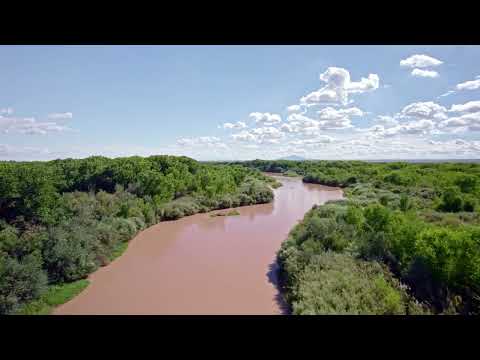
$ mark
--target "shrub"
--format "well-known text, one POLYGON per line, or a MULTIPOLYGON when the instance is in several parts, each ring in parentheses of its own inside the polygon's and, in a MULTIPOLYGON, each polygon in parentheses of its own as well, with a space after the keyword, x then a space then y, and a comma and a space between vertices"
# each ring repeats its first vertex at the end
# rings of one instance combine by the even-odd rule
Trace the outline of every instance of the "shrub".
POLYGON ((18 261, 16 259, 0 253, 0 314, 7 314, 15 311, 22 302, 28 301, 37 298, 45 291, 47 282, 47 276, 41 268, 41 259, 39 254, 31 254, 18 261))
POLYGON ((305 267, 298 279, 299 283, 293 302, 293 314, 357 314, 361 315, 372 314, 392 315, 399 314, 406 314, 409 299, 407 294, 400 289, 393 286, 384 276, 384 272, 379 264, 375 262, 368 262, 357 260, 347 255, 328 252, 313 258, 311 263, 305 267))
POLYGON ((55 282, 74 281, 85 277, 97 268, 95 253, 92 250, 95 239, 87 228, 80 228, 77 226, 67 225, 52 230, 43 250, 43 256, 48 274, 51 281, 55 282))
POLYGON ((407 211, 413 207, 409 198, 406 194, 402 194, 400 198, 400 205, 399 203, 400 210, 404 212, 407 211))
POLYGON ((458 212, 462 210, 463 206, 463 200, 457 188, 451 187, 445 190, 442 196, 442 201, 439 207, 440 210, 447 212, 458 212))
POLYGON ((476 208, 477 204, 477 201, 475 197, 471 196, 465 196, 464 199, 463 206, 463 210, 467 212, 474 212, 476 208))

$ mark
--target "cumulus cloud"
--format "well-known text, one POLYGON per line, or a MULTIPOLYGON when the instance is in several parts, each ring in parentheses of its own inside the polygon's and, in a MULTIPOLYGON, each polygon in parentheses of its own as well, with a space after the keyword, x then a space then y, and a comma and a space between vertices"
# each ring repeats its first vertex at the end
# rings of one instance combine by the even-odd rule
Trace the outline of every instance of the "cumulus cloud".
POLYGON ((400 61, 400 66, 404 67, 417 68, 421 68, 432 67, 437 66, 442 64, 443 62, 437 59, 427 55, 421 55, 417 54, 409 57, 405 59, 400 61))
POLYGON ((375 120, 377 124, 382 125, 386 128, 393 127, 399 125, 399 123, 394 117, 386 115, 379 115, 375 120))
POLYGON ((446 113, 447 109, 440 105, 430 101, 431 102, 419 102, 410 104, 404 107, 400 113, 400 117, 412 117, 420 119, 443 120, 447 119, 446 113))
POLYGON ((249 117, 252 119, 258 124, 269 126, 280 123, 282 122, 280 115, 276 114, 267 113, 253 112, 254 113, 250 113, 249 117))
POLYGON ((317 135, 320 130, 320 121, 313 119, 301 114, 290 114, 287 119, 288 123, 281 126, 280 130, 286 133, 292 133, 299 134, 303 136, 313 136, 317 135))
POLYGON ((245 130, 239 133, 235 134, 231 136, 233 140, 241 142, 247 142, 265 144, 278 144, 280 139, 284 138, 285 134, 280 130, 272 126, 266 126, 253 129, 249 131, 245 130))
POLYGON ((453 132, 476 131, 480 131, 480 112, 473 113, 466 113, 459 116, 450 118, 444 121, 439 124, 440 129, 441 129, 453 132))
POLYGON ((416 68, 412 70, 411 75, 415 77, 416 77, 435 78, 439 76, 438 72, 431 70, 423 70, 416 68))
POLYGON ((278 129, 274 127, 269 126, 267 127, 257 128, 252 130, 252 134, 256 137, 256 141, 258 141, 262 143, 266 142, 269 143, 278 143, 278 140, 284 137, 284 134, 278 129))
POLYGON ((301 110, 301 106, 299 105, 290 105, 292 106, 288 106, 287 109, 288 113, 293 113, 302 111, 301 110))
POLYGON ((234 134, 231 136, 234 140, 242 142, 252 142, 256 141, 257 137, 249 132, 250 131, 242 131, 242 132, 235 134, 234 134))
POLYGON ((344 109, 336 109, 331 107, 327 107, 319 111, 317 111, 318 119, 313 119, 302 114, 290 114, 287 118, 287 123, 281 126, 280 130, 286 133, 298 133, 303 136, 316 136, 320 132, 324 130, 339 130, 354 127, 351 123, 350 116, 363 116, 365 112, 355 107, 344 109))
POLYGON ((426 135, 431 133, 435 128, 435 122, 431 120, 425 119, 415 120, 393 126, 388 127, 383 125, 374 125, 373 127, 363 130, 365 132, 371 137, 376 138, 394 137, 400 135, 426 135))
POLYGON ((228 122, 223 124, 222 127, 225 129, 243 129, 248 127, 245 122, 239 121, 235 123, 232 123, 228 122))
POLYGON ((480 79, 476 79, 478 80, 467 81, 456 85, 456 89, 459 90, 475 90, 480 88, 480 79))
POLYGON ((56 120, 61 119, 71 119, 73 118, 73 114, 70 112, 66 112, 64 113, 52 113, 47 116, 49 117, 47 118, 56 120))
MULTIPOLYGON (((457 84, 455 88, 458 91, 467 90, 473 90, 480 89, 480 76, 476 76, 476 80, 467 81, 462 83, 457 84)), ((445 97, 455 93, 456 91, 454 90, 450 90, 443 94, 438 97, 438 98, 443 97, 445 97)))
POLYGON ((456 104, 452 105, 449 111, 452 112, 462 112, 471 113, 480 112, 480 101, 471 101, 464 104, 456 104))
POLYGON ((372 91, 378 89, 379 85, 379 77, 375 74, 369 74, 367 78, 361 78, 361 80, 357 82, 351 81, 350 72, 344 68, 330 67, 320 75, 320 80, 326 83, 324 87, 305 96, 300 99, 300 103, 304 105, 327 103, 335 103, 348 104, 348 95, 351 94, 362 93, 372 91))
POLYGON ((296 127, 290 124, 285 123, 281 125, 280 130, 287 133, 291 133, 295 132, 296 128, 296 127))
POLYGON ((319 124, 322 129, 343 129, 353 127, 351 123, 350 116, 363 116, 365 112, 355 107, 337 110, 331 107, 327 107, 317 112, 320 123, 319 124))

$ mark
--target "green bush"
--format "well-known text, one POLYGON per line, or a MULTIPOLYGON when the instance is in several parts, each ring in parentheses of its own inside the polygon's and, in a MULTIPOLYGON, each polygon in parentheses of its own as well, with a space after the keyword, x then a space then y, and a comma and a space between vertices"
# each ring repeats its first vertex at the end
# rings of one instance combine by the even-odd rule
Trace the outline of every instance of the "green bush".
POLYGON ((77 280, 85 277, 92 272, 97 269, 96 257, 93 248, 95 240, 91 233, 84 228, 80 228, 71 224, 52 230, 43 250, 43 257, 50 281, 55 282, 65 282, 77 280))
POLYGON ((442 196, 442 201, 439 207, 440 210, 447 212, 460 212, 463 208, 463 200, 461 195, 459 191, 454 187, 450 187, 445 190, 442 196))
POLYGON ((298 277, 298 285, 292 305, 293 314, 326 315, 332 314, 337 315, 347 314, 354 315, 398 315, 407 314, 410 307, 415 308, 409 311, 422 312, 421 308, 410 299, 407 293, 387 279, 380 265, 375 262, 367 262, 355 259, 348 255, 327 252, 321 255, 315 256, 298 277))
POLYGON ((47 277, 41 266, 41 258, 36 254, 29 254, 19 261, 0 252, 0 314, 5 314, 14 312, 22 303, 40 297, 45 290, 47 283, 47 277))

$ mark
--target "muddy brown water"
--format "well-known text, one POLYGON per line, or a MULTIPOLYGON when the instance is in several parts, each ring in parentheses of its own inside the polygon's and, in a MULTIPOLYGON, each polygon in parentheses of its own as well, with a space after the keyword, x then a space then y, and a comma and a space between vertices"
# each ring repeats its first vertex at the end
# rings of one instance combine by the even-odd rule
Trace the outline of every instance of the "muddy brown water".
POLYGON ((340 189, 302 183, 301 179, 276 176, 284 185, 276 190, 273 203, 236 208, 241 214, 237 216, 211 217, 207 214, 198 214, 175 221, 162 222, 139 233, 130 243, 126 252, 112 263, 90 275, 91 284, 78 296, 55 309, 53 314, 281 314, 287 312, 277 288, 276 253, 292 228, 313 205, 341 198, 343 193, 340 189))

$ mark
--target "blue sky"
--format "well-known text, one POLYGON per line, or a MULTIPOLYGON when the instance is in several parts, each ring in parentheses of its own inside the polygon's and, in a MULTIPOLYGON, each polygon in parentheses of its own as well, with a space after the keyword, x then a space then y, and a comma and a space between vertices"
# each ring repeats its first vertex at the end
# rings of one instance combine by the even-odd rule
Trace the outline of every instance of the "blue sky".
POLYGON ((478 158, 480 154, 480 46, 0 46, 0 74, 4 85, 0 89, 0 160, 39 160, 96 155, 117 156, 163 154, 186 155, 202 160, 274 158, 295 154, 308 158, 333 159, 444 158, 478 158))

